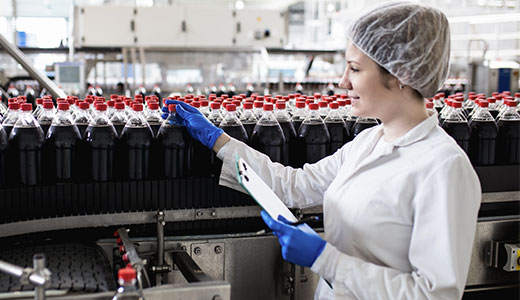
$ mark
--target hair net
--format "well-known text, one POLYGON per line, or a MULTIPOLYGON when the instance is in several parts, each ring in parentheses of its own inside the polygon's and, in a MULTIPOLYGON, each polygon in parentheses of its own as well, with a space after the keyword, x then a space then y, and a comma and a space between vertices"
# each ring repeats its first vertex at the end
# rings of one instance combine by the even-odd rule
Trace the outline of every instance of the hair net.
POLYGON ((352 21, 347 32, 347 36, 357 47, 378 64, 386 69, 403 83, 418 91, 423 97, 430 98, 438 91, 446 79, 449 70, 450 36, 448 20, 444 14, 438 9, 428 6, 407 2, 396 2, 385 4, 373 9, 356 19, 352 21))

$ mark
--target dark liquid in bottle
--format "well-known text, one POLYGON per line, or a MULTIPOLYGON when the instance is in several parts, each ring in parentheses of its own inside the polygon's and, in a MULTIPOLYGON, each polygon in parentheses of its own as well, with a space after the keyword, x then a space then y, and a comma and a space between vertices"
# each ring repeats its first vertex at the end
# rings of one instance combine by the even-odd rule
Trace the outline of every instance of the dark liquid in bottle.
POLYGON ((283 162, 283 150, 285 142, 285 138, 283 132, 281 128, 278 124, 272 125, 259 125, 257 124, 254 129, 251 139, 251 146, 257 150, 267 155, 274 162, 283 162))
POLYGON ((48 130, 50 127, 51 123, 40 123, 40 125, 43 131, 45 137, 47 134, 48 130))
POLYGON ((188 134, 185 128, 180 126, 162 126, 159 130, 156 142, 159 146, 158 151, 154 156, 159 157, 159 170, 162 170, 162 176, 169 178, 178 178, 186 176, 187 159, 188 143, 187 145, 188 134))
POLYGON ((246 131, 249 138, 252 136, 253 131, 256 124, 257 123, 243 123, 243 125, 246 131))
POLYGON ((113 126, 88 126, 85 135, 85 139, 88 144, 88 155, 89 167, 92 180, 99 181, 106 181, 111 179, 113 174, 114 160, 114 151, 117 134, 113 126))
POLYGON ((76 124, 77 127, 79 131, 81 139, 82 138, 84 138, 86 129, 87 129, 88 125, 89 124, 76 124))
POLYGON ((470 128, 466 121, 458 121, 454 122, 449 120, 447 120, 443 123, 442 128, 453 138, 454 138, 458 145, 467 153, 469 152, 470 128))
POLYGON ((355 122, 353 126, 352 127, 352 136, 355 137, 364 130, 372 127, 378 125, 377 122, 355 122))
POLYGON ((139 180, 147 178, 149 173, 150 151, 151 144, 153 140, 153 132, 148 126, 144 127, 130 127, 126 126, 123 130, 120 138, 121 152, 117 154, 122 157, 123 167, 125 171, 123 175, 125 179, 135 180, 139 180))
POLYGON ((156 122, 153 122, 149 123, 149 124, 151 128, 153 133, 153 137, 156 137, 158 133, 161 126, 161 123, 156 122))
POLYGON ((120 137, 125 126, 125 123, 114 123, 113 125, 116 131, 118 137, 120 137))
POLYGON ((345 124, 341 122, 327 122, 326 125, 329 132, 330 138, 330 144, 329 153, 331 154, 335 153, 338 149, 342 147, 348 139, 347 129, 345 124))
POLYGON ((299 127, 300 129, 302 122, 303 124, 303 120, 299 120, 297 121, 292 121, 293 125, 294 128, 296 133, 299 132, 299 127))
POLYGON ((77 159, 83 159, 77 156, 77 144, 80 139, 80 134, 78 129, 75 125, 69 126, 56 126, 54 125, 49 128, 48 138, 46 139, 44 147, 45 151, 45 158, 44 165, 46 166, 45 171, 46 174, 52 182, 59 182, 72 180, 75 172, 80 171, 75 168, 77 159))
POLYGON ((346 119, 345 122, 348 135, 347 138, 346 142, 352 141, 354 137, 353 132, 353 125, 355 124, 356 120, 357 119, 346 119))
POLYGON ((243 125, 235 125, 233 126, 220 126, 221 129, 230 136, 238 140, 247 144, 249 140, 246 130, 243 125))
POLYGON ((520 120, 499 120, 497 123, 498 127, 497 144, 497 149, 496 151, 497 155, 496 162, 502 164, 520 164, 520 120))
POLYGON ((440 114, 440 110, 441 111, 443 107, 441 106, 437 106, 433 107, 435 108, 438 114, 440 114))
POLYGON ((494 121, 482 121, 477 120, 470 122, 470 131, 471 133, 469 145, 469 157, 473 165, 492 165, 495 161, 496 140, 498 131, 497 127, 494 121))
POLYGON ((188 154, 188 158, 189 162, 188 169, 189 174, 195 177, 200 176, 209 176, 213 174, 214 169, 211 167, 213 162, 214 163, 218 164, 220 161, 215 155, 213 151, 205 146, 201 143, 197 141, 190 137, 190 145, 188 154))
POLYGON ((9 136, 13 128, 13 126, 6 125, 2 125, 5 131, 8 138, 9 138, 9 136))
POLYGON ((5 177, 6 175, 5 171, 6 171, 5 161, 6 149, 8 145, 8 137, 4 129, 0 125, 0 187, 2 187, 6 185, 5 177))
POLYGON ((492 115, 495 120, 496 120, 499 113, 499 110, 493 109, 489 109, 490 114, 492 115))
POLYGON ((300 128, 298 135, 300 153, 300 157, 298 161, 301 166, 305 163, 314 163, 327 156, 329 152, 330 136, 327 128, 325 124, 304 124, 300 128))
POLYGON ((42 151, 44 140, 43 130, 39 127, 14 127, 10 135, 8 149, 9 155, 8 157, 9 163, 12 167, 9 171, 14 180, 14 183, 20 183, 24 185, 36 185, 41 183, 42 169, 42 151))
POLYGON ((297 147, 296 143, 297 137, 296 132, 292 123, 290 122, 279 122, 281 128, 284 134, 285 141, 283 153, 283 160, 282 164, 287 165, 291 165, 291 166, 295 165, 295 161, 291 158, 298 153, 296 153, 297 147))

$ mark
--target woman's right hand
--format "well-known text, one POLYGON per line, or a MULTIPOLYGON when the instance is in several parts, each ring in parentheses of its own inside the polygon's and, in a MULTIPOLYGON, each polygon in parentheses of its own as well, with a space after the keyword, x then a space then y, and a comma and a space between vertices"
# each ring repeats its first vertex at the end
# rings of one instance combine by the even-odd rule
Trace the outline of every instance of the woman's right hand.
POLYGON ((179 123, 186 127, 189 134, 208 148, 213 149, 213 147, 218 138, 222 135, 223 131, 222 129, 215 126, 197 109, 181 101, 175 100, 166 100, 165 105, 161 111, 165 112, 162 116, 165 120, 168 116, 168 105, 172 104, 176 104, 176 116, 179 123))

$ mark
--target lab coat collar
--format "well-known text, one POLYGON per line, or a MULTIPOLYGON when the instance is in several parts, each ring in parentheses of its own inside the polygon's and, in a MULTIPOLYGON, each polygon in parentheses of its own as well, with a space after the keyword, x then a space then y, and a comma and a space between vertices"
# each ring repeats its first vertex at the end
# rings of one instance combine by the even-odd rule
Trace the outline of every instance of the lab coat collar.
MULTIPOLYGON (((391 143, 396 147, 402 147, 410 145, 423 139, 437 126, 438 123, 437 112, 432 112, 429 117, 413 128, 404 135, 398 138, 391 143)), ((382 132, 382 126, 381 129, 382 132)))

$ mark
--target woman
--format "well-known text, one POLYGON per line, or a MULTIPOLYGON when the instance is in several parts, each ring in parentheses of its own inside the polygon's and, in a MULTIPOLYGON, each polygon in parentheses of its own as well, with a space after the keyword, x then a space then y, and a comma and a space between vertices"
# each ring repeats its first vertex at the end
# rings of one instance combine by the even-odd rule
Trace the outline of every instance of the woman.
POLYGON ((375 117, 381 120, 382 124, 364 131, 335 153, 314 164, 307 164, 301 169, 295 169, 271 162, 268 157, 233 139, 211 124, 195 109, 181 102, 177 112, 192 136, 214 150, 223 162, 220 184, 237 189, 234 153, 244 158, 288 206, 300 208, 322 204, 324 216, 324 240, 307 226, 291 226, 282 218, 276 221, 263 212, 262 218, 280 240, 284 260, 309 267, 321 277, 315 297, 321 299, 454 299, 462 296, 468 271, 481 195, 479 181, 466 155, 438 125, 436 114, 428 115, 424 105, 424 98, 433 96, 447 77, 449 54, 449 27, 445 14, 434 8, 411 3, 391 3, 370 11, 353 22, 349 29, 346 57, 347 65, 339 87, 348 89, 355 115, 375 117))

